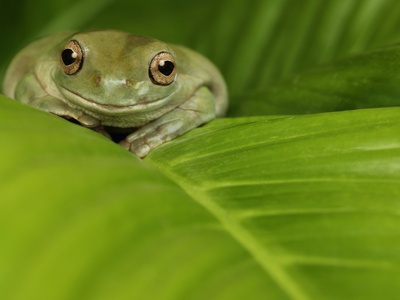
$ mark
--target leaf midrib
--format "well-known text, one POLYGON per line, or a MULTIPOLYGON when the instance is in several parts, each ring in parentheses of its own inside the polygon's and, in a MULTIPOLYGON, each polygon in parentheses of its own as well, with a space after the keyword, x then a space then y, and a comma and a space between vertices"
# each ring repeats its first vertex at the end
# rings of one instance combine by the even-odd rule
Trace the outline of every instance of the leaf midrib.
POLYGON ((287 272, 283 266, 277 262, 276 257, 256 240, 253 235, 240 224, 237 219, 228 213, 222 208, 213 202, 204 190, 197 189, 182 185, 180 186, 196 201, 209 211, 221 224, 226 230, 242 247, 246 249, 262 268, 276 283, 285 293, 293 299, 304 300, 309 299, 309 298, 291 276, 287 272))
POLYGON ((237 219, 215 203, 207 193, 207 189, 196 187, 177 175, 173 172, 159 166, 156 161, 150 162, 169 178, 178 184, 191 198, 202 206, 218 220, 221 225, 227 232, 231 236, 245 249, 246 249, 268 276, 270 276, 280 289, 292 299, 299 300, 306 300, 311 299, 298 284, 288 273, 283 266, 277 261, 275 256, 257 241, 251 233, 243 227, 237 219))

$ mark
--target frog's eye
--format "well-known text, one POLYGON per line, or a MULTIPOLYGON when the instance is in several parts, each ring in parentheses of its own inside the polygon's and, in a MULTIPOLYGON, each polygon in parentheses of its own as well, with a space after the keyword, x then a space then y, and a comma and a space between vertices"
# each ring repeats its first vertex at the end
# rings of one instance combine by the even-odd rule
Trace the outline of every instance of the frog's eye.
POLYGON ((83 54, 82 49, 77 41, 73 40, 70 40, 64 48, 61 54, 61 65, 63 69, 64 72, 68 75, 72 75, 78 72, 80 69, 82 65, 83 61, 83 54))
POLYGON ((156 54, 152 60, 150 64, 149 71, 149 76, 153 83, 160 85, 169 85, 175 80, 176 72, 175 60, 171 54, 167 52, 161 52, 156 54))

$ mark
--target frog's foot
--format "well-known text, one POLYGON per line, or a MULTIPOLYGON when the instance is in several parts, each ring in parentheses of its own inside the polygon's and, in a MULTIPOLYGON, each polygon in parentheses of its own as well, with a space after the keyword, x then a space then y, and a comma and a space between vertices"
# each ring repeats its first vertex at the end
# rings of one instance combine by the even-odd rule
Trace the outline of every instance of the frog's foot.
POLYGON ((100 120, 97 119, 87 114, 80 110, 75 109, 58 99, 50 95, 46 95, 42 97, 37 97, 29 101, 28 104, 41 110, 46 111, 53 114, 68 120, 72 119, 77 121, 81 125, 85 127, 92 128, 96 127, 100 125, 100 120))
POLYGON ((73 114, 71 110, 67 113, 58 112, 51 112, 56 115, 57 115, 66 119, 73 119, 75 120, 81 125, 88 128, 95 128, 99 126, 101 122, 97 119, 80 111, 74 111, 73 114))
POLYGON ((167 118, 163 118, 163 120, 158 119, 158 120, 145 126, 141 128, 137 131, 131 134, 124 140, 120 142, 121 146, 133 153, 137 156, 141 158, 145 157, 151 150, 164 143, 182 134, 190 129, 186 126, 184 121, 180 119, 170 120, 164 120, 167 118))
POLYGON ((33 73, 28 73, 19 84, 15 94, 15 98, 24 103, 36 108, 67 119, 74 119, 83 126, 91 128, 99 126, 101 121, 85 113, 81 110, 74 108, 58 98, 49 94, 44 90, 33 73))
POLYGON ((50 105, 46 104, 51 102, 41 102, 39 108, 46 111, 69 120, 73 119, 77 121, 81 125, 85 127, 92 128, 96 127, 100 125, 100 121, 97 119, 87 114, 80 110, 75 109, 71 107, 65 103, 60 101, 57 99, 58 101, 53 100, 50 105))
POLYGON ((188 131, 205 123, 208 122, 216 117, 215 104, 215 98, 207 88, 203 87, 198 90, 190 99, 178 107, 162 116, 154 121, 142 127, 133 133, 127 136, 120 144, 125 148, 141 158, 146 156, 151 150, 164 143, 187 132, 188 131))

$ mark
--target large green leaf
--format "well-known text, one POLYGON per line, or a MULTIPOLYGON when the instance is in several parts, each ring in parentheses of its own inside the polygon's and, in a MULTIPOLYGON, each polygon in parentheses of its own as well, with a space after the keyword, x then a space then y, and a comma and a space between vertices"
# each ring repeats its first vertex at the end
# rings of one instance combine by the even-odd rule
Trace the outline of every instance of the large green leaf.
POLYGON ((276 284, 294 299, 322 298, 327 299, 351 299, 369 297, 379 299, 395 299, 400 291, 399 279, 400 273, 400 221, 398 217, 400 193, 400 109, 377 109, 297 117, 236 119, 220 121, 192 132, 174 143, 167 144, 151 154, 148 159, 173 178, 195 199, 217 218, 227 231, 247 249, 276 284))
POLYGON ((169 180, 120 147, 115 145, 96 133, 5 99, 1 99, 0 133, 1 148, 0 231, 0 299, 204 299, 206 294, 215 299, 241 299, 246 293, 257 298, 266 293, 279 294, 272 280, 266 276, 253 258, 223 227, 211 214, 169 180), (237 290, 231 290, 232 285, 237 286, 237 290))
POLYGON ((0 65, 3 71, 10 57, 27 42, 39 36, 61 30, 105 28, 121 29, 191 46, 209 57, 219 66, 227 81, 231 96, 230 118, 214 121, 158 148, 142 161, 96 133, 0 96, 0 299, 308 299, 397 299, 400 292, 400 225, 398 220, 400 192, 399 108, 366 108, 398 105, 398 46, 384 47, 399 41, 400 3, 393 0, 316 0, 186 1, 180 0, 141 2, 126 0, 42 1, 24 0, 16 5, 8 1, 1 3, 0 25, 3 41, 0 65), (317 113, 292 117, 287 114, 317 113))
POLYGON ((247 295, 261 299, 268 296, 274 299, 317 299, 322 295, 329 299, 365 297, 395 299, 400 291, 400 286, 396 285, 399 268, 400 228, 397 217, 400 176, 399 109, 380 109, 294 117, 265 117, 219 120, 153 151, 145 161, 152 163, 181 185, 189 196, 185 195, 177 186, 98 134, 13 102, 1 102, 1 127, 9 129, 0 133, 1 143, 10 145, 2 150, 2 188, 0 192, 2 240, 1 258, 2 272, 0 290, 7 299, 54 299, 105 299, 113 295, 121 299, 140 298, 189 299, 242 299, 247 295))

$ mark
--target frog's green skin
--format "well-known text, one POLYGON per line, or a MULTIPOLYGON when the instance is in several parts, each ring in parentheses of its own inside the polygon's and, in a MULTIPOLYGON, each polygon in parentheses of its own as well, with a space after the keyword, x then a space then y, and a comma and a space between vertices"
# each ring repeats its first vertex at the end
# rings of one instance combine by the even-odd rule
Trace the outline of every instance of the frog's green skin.
POLYGON ((121 144, 139 157, 144 157, 155 147, 219 116, 223 116, 227 107, 227 95, 225 83, 219 72, 206 58, 184 47, 164 43, 148 37, 138 36, 123 32, 106 30, 82 32, 75 34, 66 33, 46 37, 34 42, 21 51, 12 61, 6 73, 2 88, 5 95, 32 106, 57 115, 76 120, 84 126, 103 132, 108 128, 124 128, 130 132, 121 144), (169 85, 159 85, 150 78, 149 70, 152 59, 160 52, 168 52, 174 57, 176 74, 169 85), (76 73, 68 75, 64 70, 61 54, 66 46, 72 40, 77 41, 82 51, 82 64, 76 73))

